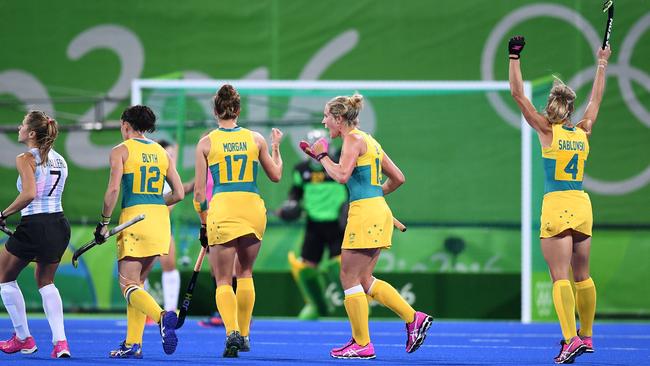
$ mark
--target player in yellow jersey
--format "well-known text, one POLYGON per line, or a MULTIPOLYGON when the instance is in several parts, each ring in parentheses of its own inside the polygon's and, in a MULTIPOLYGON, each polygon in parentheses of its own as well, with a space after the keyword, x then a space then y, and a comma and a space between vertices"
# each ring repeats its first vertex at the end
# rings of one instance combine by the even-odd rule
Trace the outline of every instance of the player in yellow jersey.
POLYGON ((549 268, 553 284, 553 300, 563 334, 562 347, 555 363, 572 363, 576 357, 585 352, 593 352, 592 327, 595 313, 596 297, 595 285, 589 274, 589 259, 593 222, 591 202, 582 187, 585 163, 589 153, 588 140, 597 117, 605 86, 605 72, 611 52, 609 46, 597 51, 597 67, 590 100, 582 118, 577 124, 572 124, 571 117, 574 110, 575 92, 558 80, 554 82, 543 114, 539 113, 525 95, 520 67, 520 54, 525 44, 524 37, 516 36, 509 40, 509 78, 512 95, 529 125, 536 130, 541 144, 545 175, 545 192, 542 205, 540 238, 542 252, 549 268), (572 269, 576 290, 575 298, 569 280, 569 270, 572 269), (582 329, 577 330, 575 316, 576 305, 582 329))
POLYGON ((239 351, 250 351, 249 329, 255 298, 252 271, 253 265, 259 251, 266 226, 266 209, 257 187, 257 174, 260 165, 272 182, 277 182, 281 179, 283 166, 279 148, 282 132, 276 128, 272 130, 272 153, 269 155, 267 143, 261 134, 238 126, 237 122, 240 112, 240 96, 233 86, 226 84, 220 88, 214 98, 214 112, 218 122, 218 127, 198 142, 196 153, 194 204, 201 220, 201 245, 209 245, 209 260, 217 279, 215 299, 226 329, 226 343, 223 357, 237 357, 239 351), (208 170, 214 180, 213 195, 208 205, 205 193, 206 175, 208 170), (237 294, 232 289, 232 277, 235 255, 239 258, 235 270, 237 278, 237 294))
POLYGON ((170 223, 168 207, 182 200, 184 196, 183 186, 175 166, 175 162, 160 145, 145 137, 145 132, 154 132, 156 116, 147 106, 137 105, 126 109, 121 115, 121 132, 124 142, 113 148, 110 155, 110 177, 104 200, 102 218, 95 231, 95 238, 98 243, 104 242, 111 216, 121 189, 122 193, 122 207, 119 222, 123 223, 140 214, 145 214, 145 219, 121 232, 117 237, 118 269, 119 282, 127 303, 127 338, 117 349, 110 352, 110 358, 141 358, 142 337, 147 315, 159 324, 163 348, 166 354, 173 354, 178 343, 175 331, 177 316, 174 311, 164 311, 142 286, 157 257, 168 253, 170 240, 170 223), (171 192, 163 194, 165 180, 171 187, 171 192))
POLYGON ((352 339, 345 345, 330 352, 331 357, 346 359, 360 358, 364 359, 375 358, 374 347, 370 340, 368 325, 368 296, 392 310, 406 322, 407 335, 406 350, 409 354, 418 349, 423 342, 433 319, 427 314, 414 310, 389 283, 375 278, 373 272, 381 251, 390 247, 393 228, 393 215, 383 196, 394 191, 406 181, 404 175, 372 136, 358 129, 360 111, 363 104, 363 96, 356 94, 350 97, 342 96, 334 98, 326 104, 322 123, 329 131, 331 138, 343 138, 343 144, 339 164, 327 157, 328 141, 322 138, 311 146, 302 141, 301 149, 321 163, 331 178, 348 186, 350 205, 342 247, 340 278, 345 294, 344 305, 352 327, 352 339), (382 173, 389 177, 382 183, 382 173))

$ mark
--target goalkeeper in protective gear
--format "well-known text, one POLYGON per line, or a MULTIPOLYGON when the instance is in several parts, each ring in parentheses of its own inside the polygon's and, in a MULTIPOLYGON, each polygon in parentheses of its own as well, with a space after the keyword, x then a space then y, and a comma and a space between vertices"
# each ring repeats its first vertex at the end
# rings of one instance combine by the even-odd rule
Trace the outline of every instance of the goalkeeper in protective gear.
MULTIPOLYGON (((306 230, 299 258, 292 250, 287 254, 292 274, 305 301, 305 305, 298 316, 301 319, 313 319, 331 314, 337 305, 342 306, 343 293, 339 278, 341 246, 347 214, 347 191, 345 186, 334 181, 325 171, 322 166, 311 159, 296 164, 293 173, 293 184, 287 199, 278 211, 278 216, 287 222, 299 219, 304 209, 306 216, 306 230), (328 252, 328 258, 321 263, 326 247, 328 252)), ((318 129, 308 132, 307 141, 312 144, 319 139, 326 136, 326 131, 318 129)))

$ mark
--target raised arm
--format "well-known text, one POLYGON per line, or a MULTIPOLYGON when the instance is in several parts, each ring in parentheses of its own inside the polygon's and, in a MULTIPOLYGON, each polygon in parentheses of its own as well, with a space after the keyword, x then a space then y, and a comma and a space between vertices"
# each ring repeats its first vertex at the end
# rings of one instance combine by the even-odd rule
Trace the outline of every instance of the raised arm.
POLYGON ((273 128, 271 138, 272 146, 272 151, 269 155, 267 143, 261 134, 254 132, 254 137, 259 149, 259 157, 260 163, 270 180, 274 182, 279 182, 282 176, 283 164, 279 148, 283 134, 278 128, 273 128))
MULTIPOLYGON (((354 134, 349 134, 344 137, 339 163, 335 163, 329 156, 324 156, 320 161, 330 177, 339 183, 345 184, 349 179, 356 165, 357 159, 359 156, 365 153, 365 149, 367 149, 365 141, 361 136, 354 134)), ((325 149, 322 145, 317 142, 314 148, 321 149, 325 149)), ((320 154, 320 150, 315 153, 320 154)))
POLYGON ((388 178, 382 185, 382 190, 384 195, 387 195, 392 192, 405 183, 405 176, 396 164, 392 161, 388 155, 384 152, 381 167, 382 165, 382 171, 388 178))
POLYGON ((509 40, 509 79, 511 94, 517 104, 525 119, 530 126, 541 134, 547 134, 551 132, 551 127, 546 118, 537 111, 531 102, 526 96, 524 92, 524 87, 520 64, 520 54, 524 47, 525 43, 524 37, 520 36, 515 36, 509 40))
POLYGON ((582 119, 577 126, 581 128, 587 133, 585 134, 590 135, 598 114, 605 87, 606 71, 608 60, 611 54, 611 50, 609 45, 604 49, 599 48, 597 54, 597 68, 590 99, 582 119))

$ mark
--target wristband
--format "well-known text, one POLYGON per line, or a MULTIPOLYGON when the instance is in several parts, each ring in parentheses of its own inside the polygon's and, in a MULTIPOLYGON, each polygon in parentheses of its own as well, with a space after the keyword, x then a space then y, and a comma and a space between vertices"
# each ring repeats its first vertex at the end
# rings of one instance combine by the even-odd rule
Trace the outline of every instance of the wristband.
POLYGON ((208 205, 207 200, 204 199, 200 204, 197 200, 193 200, 193 203, 195 211, 200 214, 208 209, 208 205))
POLYGON ((100 222, 104 225, 108 225, 110 223, 111 217, 109 216, 104 216, 102 212, 100 222))
POLYGON ((521 58, 520 57, 519 55, 509 55, 509 59, 513 60, 517 60, 521 58))
POLYGON ((5 220, 9 217, 4 214, 4 211, 0 211, 0 219, 5 220))

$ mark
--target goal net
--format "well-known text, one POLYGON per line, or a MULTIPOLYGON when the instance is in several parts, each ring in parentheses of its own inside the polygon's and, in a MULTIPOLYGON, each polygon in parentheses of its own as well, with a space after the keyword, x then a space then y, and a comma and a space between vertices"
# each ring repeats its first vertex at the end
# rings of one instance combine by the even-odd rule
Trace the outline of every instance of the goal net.
MULTIPOLYGON (((286 197, 292 181, 291 167, 304 158, 297 144, 311 129, 320 128, 325 102, 335 96, 358 92, 364 96, 364 107, 360 116, 360 128, 376 137, 392 160, 401 168, 407 178, 406 185, 386 198, 396 216, 412 228, 415 236, 409 237, 411 252, 431 250, 425 254, 399 255, 397 244, 378 265, 408 271, 464 272, 521 275, 521 320, 527 322, 532 321, 534 304, 545 302, 533 298, 533 274, 531 249, 537 226, 533 202, 532 132, 522 119, 520 127, 507 124, 487 100, 487 94, 496 94, 509 101, 509 82, 465 81, 275 81, 253 80, 168 80, 153 79, 132 81, 132 104, 147 104, 156 112, 159 122, 158 136, 178 143, 179 172, 185 182, 194 176, 194 148, 201 135, 216 127, 212 102, 215 91, 225 83, 231 83, 242 96, 241 126, 253 129, 268 137, 273 126, 284 131, 282 151, 285 166, 283 182, 271 185, 261 174, 258 180, 269 213, 273 212, 286 197)), ((173 213, 175 235, 181 255, 191 255, 196 246, 183 244, 195 241, 195 227, 196 219, 190 200, 184 200, 173 213)), ((279 221, 271 215, 269 219, 269 235, 276 241, 288 240, 279 221)), ((532 101, 531 83, 525 82, 526 93, 532 101)))

